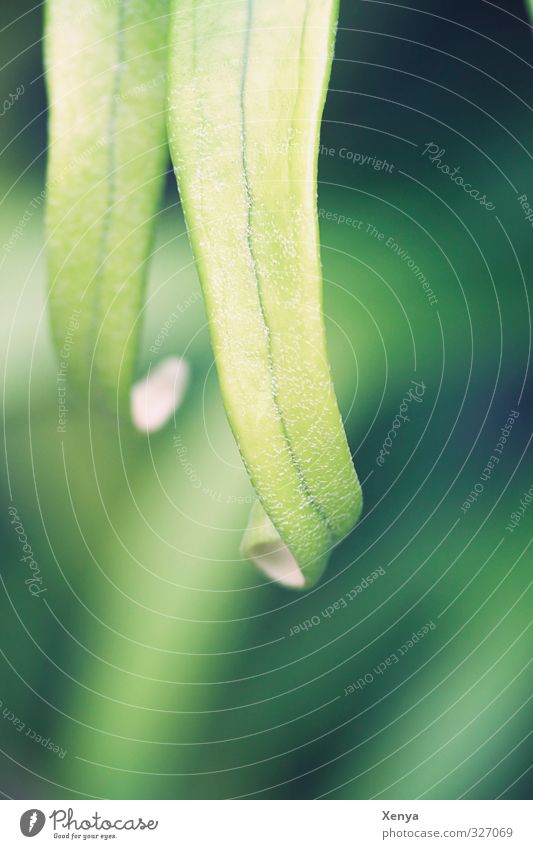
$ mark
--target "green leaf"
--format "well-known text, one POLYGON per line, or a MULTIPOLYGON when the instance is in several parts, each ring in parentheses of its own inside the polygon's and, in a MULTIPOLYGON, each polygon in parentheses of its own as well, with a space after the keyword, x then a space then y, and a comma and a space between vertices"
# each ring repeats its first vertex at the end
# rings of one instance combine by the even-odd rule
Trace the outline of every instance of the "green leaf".
POLYGON ((86 390, 89 384, 97 398, 115 404, 119 390, 121 408, 125 406, 135 367, 147 258, 150 252, 154 217, 157 212, 167 157, 165 118, 167 70, 168 0, 118 0, 112 3, 92 0, 48 0, 45 48, 46 70, 50 109, 47 221, 51 320, 55 342, 61 357, 61 367, 69 381, 86 390))
POLYGON ((190 236, 204 293, 217 369, 228 418, 261 504, 254 508, 242 549, 265 573, 292 587, 309 587, 319 579, 332 547, 352 529, 362 509, 361 495, 331 381, 322 311, 322 286, 316 201, 319 130, 333 53, 337 13, 336 0, 176 0, 171 36, 169 131, 170 146, 190 236))

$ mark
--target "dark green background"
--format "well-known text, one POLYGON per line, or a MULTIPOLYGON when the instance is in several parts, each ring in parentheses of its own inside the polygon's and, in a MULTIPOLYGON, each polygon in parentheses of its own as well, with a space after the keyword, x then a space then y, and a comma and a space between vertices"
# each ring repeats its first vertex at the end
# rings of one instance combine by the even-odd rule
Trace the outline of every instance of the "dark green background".
POLYGON ((505 528, 533 481, 531 454, 530 306, 527 294, 533 268, 533 231, 516 200, 523 192, 533 201, 533 42, 523 6, 516 2, 343 2, 336 56, 321 141, 335 153, 321 156, 319 196, 328 336, 335 382, 365 496, 364 518, 335 554, 320 586, 298 596, 265 582, 238 553, 252 495, 221 406, 198 285, 171 176, 152 261, 140 372, 163 355, 184 353, 192 365, 192 386, 174 421, 149 441, 71 404, 66 435, 57 434, 56 364, 47 327, 42 204, 30 205, 44 188, 46 113, 41 61, 42 8, 27 2, 1 5, 1 99, 23 83, 26 92, 0 120, 1 335, 5 436, 1 476, 0 791, 5 797, 256 798, 522 798, 528 793, 529 648, 532 506, 512 534, 505 528), (28 594, 19 543, 7 512, 15 504, 48 589, 39 599, 28 594), (444 160, 495 203, 496 211, 485 210, 421 155, 429 141, 445 149, 444 160), (382 469, 375 459, 413 378, 426 384, 423 401, 412 408, 382 469), (499 463, 476 503, 464 514, 461 507, 483 471, 511 409, 520 412, 499 463), (290 628, 326 609, 379 566, 387 573, 320 625, 291 637, 290 628), (353 695, 344 696, 345 686, 371 672, 429 620, 437 626, 402 658, 353 695), (390 236, 415 260, 439 300, 431 306, 409 267, 385 245, 390 236), (353 164, 338 155, 341 148, 389 161, 392 173, 353 164), (35 210, 13 250, 1 249, 28 208, 35 210), (64 758, 45 750, 25 734, 28 727, 67 751, 64 758), (149 351, 166 320, 179 316, 157 357, 149 351), (365 222, 360 229, 334 222, 342 214, 365 222), (14 713, 27 728, 20 733, 1 711, 14 713), (369 223, 385 236, 381 241, 367 232, 369 223), (179 462, 175 439, 187 452, 179 462))

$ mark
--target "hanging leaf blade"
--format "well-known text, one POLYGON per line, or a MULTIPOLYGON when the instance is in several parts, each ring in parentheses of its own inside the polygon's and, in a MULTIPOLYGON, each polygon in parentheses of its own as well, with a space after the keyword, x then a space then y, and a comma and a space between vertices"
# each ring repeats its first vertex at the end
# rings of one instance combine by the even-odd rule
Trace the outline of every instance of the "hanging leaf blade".
POLYGON ((205 298, 219 380, 229 421, 262 506, 255 506, 244 542, 245 550, 266 573, 291 586, 309 587, 319 579, 332 546, 351 530, 362 508, 361 490, 350 455, 330 376, 322 311, 322 286, 316 206, 317 156, 320 122, 331 66, 337 11, 335 0, 250 0, 243 2, 176 0, 171 38, 169 133, 171 153, 205 298))
POLYGON ((62 352, 69 319, 76 314, 78 326, 71 343, 66 367, 69 383, 86 392, 90 382, 96 397, 113 407, 119 399, 120 409, 126 409, 128 392, 134 374, 146 273, 146 261, 151 249, 154 222, 163 184, 167 154, 165 116, 169 0, 119 0, 112 4, 90 0, 48 0, 45 45, 46 75, 50 109, 47 214, 49 290, 52 330, 57 349, 62 352))

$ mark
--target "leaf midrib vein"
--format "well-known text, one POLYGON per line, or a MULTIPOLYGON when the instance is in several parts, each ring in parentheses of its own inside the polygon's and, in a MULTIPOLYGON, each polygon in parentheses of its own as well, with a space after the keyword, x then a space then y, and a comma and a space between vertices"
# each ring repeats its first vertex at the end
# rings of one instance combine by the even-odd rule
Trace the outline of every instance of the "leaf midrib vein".
MULTIPOLYGON (((245 32, 240 95, 242 154, 242 165, 247 212, 246 243, 250 254, 257 291, 260 314, 265 328, 267 341, 267 361, 270 378, 272 401, 280 422, 281 427, 289 455, 290 461, 294 468, 302 490, 310 505, 326 528, 331 538, 333 538, 333 531, 327 515, 308 485, 302 468, 291 441, 280 402, 274 378, 274 361, 272 348, 271 331, 267 318, 261 290, 261 286, 257 263, 252 242, 252 214, 253 198, 251 190, 247 165, 247 148, 245 118, 245 96, 254 8, 254 0, 247 0, 247 18, 245 32)), ((300 43, 300 58, 303 45, 304 35, 308 11, 308 6, 302 29, 302 35, 300 43)))
MULTIPOLYGON (((107 185, 107 200, 102 223, 97 270, 94 282, 95 289, 94 294, 93 331, 88 340, 89 346, 96 344, 96 339, 99 331, 102 305, 102 282, 105 272, 105 267, 109 246, 114 208, 118 197, 117 161, 115 137, 120 107, 120 101, 119 97, 122 79, 125 54, 124 43, 125 11, 124 0, 117 0, 116 64, 113 80, 111 100, 111 105, 107 122, 106 134, 108 142, 107 185)), ((94 357, 94 350, 89 352, 89 357, 94 357)), ((95 366, 98 370, 98 359, 95 366)))

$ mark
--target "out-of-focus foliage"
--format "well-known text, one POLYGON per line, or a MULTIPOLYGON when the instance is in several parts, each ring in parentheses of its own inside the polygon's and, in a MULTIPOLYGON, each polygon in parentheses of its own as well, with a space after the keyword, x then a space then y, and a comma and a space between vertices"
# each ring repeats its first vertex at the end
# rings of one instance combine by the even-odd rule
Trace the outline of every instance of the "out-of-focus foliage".
POLYGON ((324 582, 299 598, 263 581, 239 555, 239 542, 253 495, 226 421, 219 395, 199 289, 178 204, 172 198, 159 223, 144 325, 144 367, 169 354, 186 355, 192 366, 192 387, 174 421, 149 440, 69 401, 65 432, 58 432, 58 377, 47 324, 42 205, 45 123, 39 44, 42 24, 38 7, 19 19, 3 8, 3 51, 2 92, 25 91, 0 120, 1 178, 2 358, 4 381, 5 449, 2 458, 2 615, 0 619, 0 792, 15 797, 195 798, 212 797, 493 798, 525 795, 528 639, 532 512, 519 504, 531 486, 528 282, 532 275, 531 228, 518 197, 533 197, 531 64, 533 45, 520 8, 476 3, 473 9, 441 3, 419 13, 379 3, 344 4, 321 150, 319 199, 328 337, 335 384, 365 495, 364 519, 336 552, 324 582), (15 508, 47 591, 35 597, 27 590, 28 566, 10 510, 15 508), (464 179, 496 206, 489 211, 438 165, 458 166, 464 179), (511 411, 519 412, 499 455, 495 450, 511 411), (413 382, 424 386, 420 400, 405 401, 413 382), (386 441, 404 402, 407 418, 386 441), (58 745, 58 754, 38 743, 37 735, 58 745), (444 152, 430 161, 429 143, 444 152), (421 274, 438 300, 431 304, 421 274))

